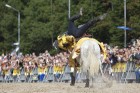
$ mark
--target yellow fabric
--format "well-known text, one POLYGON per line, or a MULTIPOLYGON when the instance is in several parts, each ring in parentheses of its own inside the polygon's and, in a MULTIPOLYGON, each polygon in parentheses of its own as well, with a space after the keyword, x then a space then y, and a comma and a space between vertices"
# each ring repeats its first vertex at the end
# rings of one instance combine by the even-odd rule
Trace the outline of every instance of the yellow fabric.
POLYGON ((112 68, 112 72, 115 72, 115 68, 112 68))
POLYGON ((29 72, 30 75, 33 75, 33 73, 31 69, 29 72))
POLYGON ((114 72, 118 72, 118 63, 116 63, 116 64, 112 66, 114 72))
POLYGON ((120 72, 120 63, 119 62, 114 65, 116 65, 115 68, 115 72, 120 72))
POLYGON ((136 64, 136 68, 139 68, 140 66, 140 64, 136 64))
POLYGON ((73 56, 75 52, 76 55, 79 55, 80 53, 80 47, 83 42, 87 40, 91 40, 99 44, 99 45, 101 49, 102 54, 103 52, 104 58, 105 59, 107 55, 106 52, 106 50, 103 44, 104 43, 101 43, 95 39, 93 38, 83 37, 85 38, 81 38, 76 44, 73 51, 73 56))
POLYGON ((72 59, 75 59, 80 53, 80 48, 82 43, 87 40, 91 39, 92 38, 83 37, 85 38, 81 38, 76 44, 73 50, 72 56, 71 54, 72 59))
POLYGON ((9 75, 8 70, 4 70, 3 74, 4 72, 4 75, 8 75, 8 73, 9 75))
POLYGON ((43 74, 44 73, 44 69, 40 67, 38 69, 39 74, 43 74))
POLYGON ((31 70, 30 75, 33 75, 33 72, 31 70))
POLYGON ((55 74, 58 70, 58 66, 53 66, 54 72, 55 74))
POLYGON ((44 72, 47 73, 48 71, 48 67, 45 67, 44 72))
POLYGON ((64 73, 65 67, 64 65, 62 68, 62 75, 64 73))
POLYGON ((80 73, 80 67, 77 67, 77 72, 80 73))
POLYGON ((122 63, 118 62, 116 64, 112 66, 113 72, 125 72, 126 70, 126 63, 122 63))
POLYGON ((33 75, 33 74, 32 70, 25 70, 25 73, 23 73, 27 76, 28 75, 33 75))
POLYGON ((63 67, 58 66, 54 66, 53 70, 54 68, 54 74, 58 73, 62 73, 63 71, 63 67))
POLYGON ((19 74, 19 70, 15 69, 13 71, 13 75, 18 75, 19 74))
POLYGON ((76 41, 74 37, 70 35, 67 35, 63 34, 65 35, 59 36, 57 38, 58 42, 58 46, 62 49, 67 50, 72 50, 74 47, 76 43, 76 41), (63 44, 69 44, 69 46, 68 47, 64 47, 63 44))
POLYGON ((98 42, 99 46, 100 44, 101 51, 103 55, 103 59, 106 59, 107 58, 107 54, 106 49, 103 43, 101 42, 102 43, 98 42))
POLYGON ((72 54, 70 54, 69 57, 69 66, 71 67, 75 67, 75 61, 76 60, 72 59, 72 54))
POLYGON ((122 72, 125 72, 126 70, 126 63, 122 63, 121 68, 122 66, 122 72))
POLYGON ((26 77, 28 74, 29 76, 29 72, 25 72, 26 77))
POLYGON ((117 72, 116 69, 116 64, 112 66, 112 70, 114 71, 111 72, 117 72))
POLYGON ((63 68, 59 66, 58 71, 60 73, 62 73, 63 68))

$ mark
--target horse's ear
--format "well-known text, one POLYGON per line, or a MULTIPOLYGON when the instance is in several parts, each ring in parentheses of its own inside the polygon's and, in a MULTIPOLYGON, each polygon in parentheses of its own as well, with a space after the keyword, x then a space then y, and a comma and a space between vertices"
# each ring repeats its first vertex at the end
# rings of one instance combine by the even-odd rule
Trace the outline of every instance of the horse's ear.
POLYGON ((59 35, 57 38, 57 40, 61 40, 62 39, 59 35))
POLYGON ((59 48, 58 45, 58 41, 56 39, 53 43, 53 47, 57 50, 59 48))
POLYGON ((63 49, 59 48, 58 43, 58 41, 56 39, 53 44, 53 46, 58 52, 63 51, 65 51, 63 49))

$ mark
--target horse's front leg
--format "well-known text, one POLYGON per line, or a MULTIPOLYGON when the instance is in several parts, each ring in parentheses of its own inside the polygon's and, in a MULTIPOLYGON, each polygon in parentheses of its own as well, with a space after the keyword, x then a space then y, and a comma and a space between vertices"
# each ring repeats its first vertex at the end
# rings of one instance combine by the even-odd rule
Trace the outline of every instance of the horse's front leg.
POLYGON ((75 78, 76 74, 76 68, 75 67, 71 67, 71 71, 70 75, 71 77, 71 81, 70 85, 73 86, 75 85, 75 80, 76 76, 75 78))

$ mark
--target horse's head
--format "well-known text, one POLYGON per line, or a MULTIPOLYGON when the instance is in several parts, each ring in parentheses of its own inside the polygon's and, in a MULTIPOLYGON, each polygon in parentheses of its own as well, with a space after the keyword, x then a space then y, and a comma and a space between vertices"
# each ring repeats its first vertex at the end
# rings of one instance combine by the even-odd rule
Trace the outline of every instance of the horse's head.
POLYGON ((77 46, 73 49, 72 54, 72 59, 74 59, 78 57, 79 57, 80 53, 80 46, 77 46))
POLYGON ((58 44, 58 48, 59 47, 64 50, 72 50, 74 47, 76 42, 75 38, 71 35, 68 35, 64 34, 62 35, 57 37, 58 44))

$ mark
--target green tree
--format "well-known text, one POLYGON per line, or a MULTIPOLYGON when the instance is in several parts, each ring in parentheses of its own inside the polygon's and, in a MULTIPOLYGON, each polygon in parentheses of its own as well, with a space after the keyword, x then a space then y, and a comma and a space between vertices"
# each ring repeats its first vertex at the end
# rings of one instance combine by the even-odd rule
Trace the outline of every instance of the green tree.
MULTIPOLYGON (((11 45, 18 40, 18 29, 17 25, 18 23, 17 16, 18 16, 17 12, 9 8, 5 7, 5 4, 8 4, 15 8, 19 10, 21 15, 21 51, 24 53, 29 53, 36 52, 37 54, 46 50, 52 51, 53 52, 54 48, 52 47, 52 43, 57 37, 60 33, 64 33, 67 29, 68 25, 68 0, 0 0, 0 49, 0 53, 4 52, 6 53, 11 52, 15 47, 11 45)), ((88 33, 92 34, 94 38, 98 39, 98 40, 111 45, 115 45, 122 46, 123 48, 124 36, 124 31, 116 28, 118 27, 116 26, 123 26, 124 24, 124 4, 123 0, 71 0, 71 16, 79 12, 80 7, 83 7, 83 16, 78 20, 75 23, 77 26, 83 24, 89 20, 93 19, 95 17, 103 14, 104 13, 108 13, 108 16, 103 21, 99 22, 88 30, 88 33)), ((131 30, 133 31, 127 31, 127 42, 129 43, 132 38, 138 38, 140 35, 140 31, 139 33, 140 27, 140 14, 139 16, 140 12, 140 1, 138 0, 126 0, 127 2, 127 26, 133 29, 131 30)))

